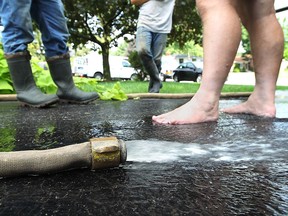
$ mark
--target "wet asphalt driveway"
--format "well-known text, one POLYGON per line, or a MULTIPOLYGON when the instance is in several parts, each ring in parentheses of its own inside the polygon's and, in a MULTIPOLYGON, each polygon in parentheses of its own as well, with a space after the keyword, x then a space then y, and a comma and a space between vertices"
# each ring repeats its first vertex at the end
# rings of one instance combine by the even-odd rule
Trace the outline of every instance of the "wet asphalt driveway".
MULTIPOLYGON (((32 149, 46 149, 84 142, 93 137, 115 136, 126 141, 128 156, 126 164, 114 169, 91 171, 86 169, 70 171, 49 175, 9 178, 0 179, 0 215, 158 215, 288 215, 288 102, 287 95, 281 93, 277 100, 277 119, 264 119, 246 115, 226 115, 222 113, 218 122, 189 125, 172 126, 154 125, 150 116, 171 110, 187 101, 189 99, 152 99, 130 100, 124 102, 114 101, 98 101, 89 105, 60 105, 47 109, 32 109, 20 107, 17 102, 0 102, 0 148, 13 151, 32 149)), ((220 106, 224 107, 239 103, 241 98, 221 100, 220 106)))

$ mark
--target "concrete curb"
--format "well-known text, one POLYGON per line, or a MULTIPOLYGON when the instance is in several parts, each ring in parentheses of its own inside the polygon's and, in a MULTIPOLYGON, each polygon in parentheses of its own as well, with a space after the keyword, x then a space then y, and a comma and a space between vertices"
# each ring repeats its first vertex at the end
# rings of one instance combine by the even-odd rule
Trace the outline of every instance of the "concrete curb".
MULTIPOLYGON (((187 98, 191 98, 196 94, 192 93, 183 93, 179 94, 175 93, 172 94, 168 93, 136 93, 132 94, 127 94, 129 100, 130 99, 147 98, 166 99, 178 99, 187 98)), ((231 93, 221 93, 221 98, 238 97, 249 97, 251 93, 249 92, 233 92, 231 93)))
MULTIPOLYGON (((175 99, 192 98, 194 95, 194 93, 170 93, 134 93, 132 94, 127 94, 128 99, 138 99, 145 98, 166 99, 175 99)), ((249 97, 251 93, 249 92, 233 92, 231 93, 221 93, 221 98, 238 97, 249 97)), ((16 101, 17 99, 16 94, 4 94, 0 95, 0 101, 16 101)))

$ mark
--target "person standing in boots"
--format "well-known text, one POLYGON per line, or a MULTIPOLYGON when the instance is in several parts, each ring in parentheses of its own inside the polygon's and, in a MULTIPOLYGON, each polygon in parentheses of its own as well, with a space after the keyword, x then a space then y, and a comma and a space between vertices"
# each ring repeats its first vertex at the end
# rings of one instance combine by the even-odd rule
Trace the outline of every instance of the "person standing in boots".
POLYGON ((14 87, 16 91, 18 101, 27 106, 40 108, 49 106, 58 102, 59 100, 63 102, 84 104, 94 100, 100 96, 95 92, 84 92, 78 89, 75 85, 72 77, 72 73, 70 61, 69 50, 66 44, 69 36, 66 20, 64 13, 64 7, 61 0, 1 0, 0 9, 0 15, 2 24, 4 28, 2 34, 2 39, 4 50, 14 87), (33 35, 32 20, 36 22, 42 35, 42 39, 45 49, 45 55, 52 78, 58 88, 56 95, 50 95, 42 93, 36 86, 33 76, 30 63, 31 57, 27 47, 34 39, 33 35))
POLYGON ((172 18, 175 2, 175 0, 131 0, 131 3, 135 5, 140 6, 137 26, 136 41, 136 48, 145 70, 149 74, 150 78, 148 90, 149 93, 159 93, 160 89, 162 88, 162 84, 159 75, 161 71, 161 60, 166 44, 167 38, 167 34, 170 33, 172 26, 172 18))

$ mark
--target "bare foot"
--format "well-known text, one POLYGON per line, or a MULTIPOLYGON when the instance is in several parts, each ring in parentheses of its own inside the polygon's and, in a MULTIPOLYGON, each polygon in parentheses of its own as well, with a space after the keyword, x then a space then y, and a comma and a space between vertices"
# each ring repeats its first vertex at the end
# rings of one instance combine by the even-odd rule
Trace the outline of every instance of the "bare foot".
POLYGON ((152 119, 155 122, 161 124, 174 124, 172 125, 180 124, 189 124, 205 122, 213 121, 217 121, 219 115, 218 110, 218 104, 219 106, 218 100, 213 103, 210 103, 206 102, 206 98, 201 99, 201 98, 197 100, 196 95, 190 100, 190 101, 183 105, 170 112, 157 116, 153 116, 152 119))
POLYGON ((260 100, 254 99, 254 100, 249 98, 246 102, 227 108, 220 110, 226 113, 233 114, 250 114, 254 115, 259 116, 270 118, 274 118, 276 115, 276 109, 274 103, 270 104, 266 104, 260 100))

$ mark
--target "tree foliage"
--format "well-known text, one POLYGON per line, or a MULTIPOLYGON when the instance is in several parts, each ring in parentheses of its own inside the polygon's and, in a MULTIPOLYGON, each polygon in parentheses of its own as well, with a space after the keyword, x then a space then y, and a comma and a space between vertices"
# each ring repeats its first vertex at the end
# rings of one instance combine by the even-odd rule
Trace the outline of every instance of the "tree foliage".
POLYGON ((179 44, 180 43, 175 42, 169 45, 165 50, 166 54, 187 54, 188 56, 192 56, 203 57, 203 47, 198 44, 196 44, 193 40, 186 42, 181 48, 179 44))
POLYGON ((173 27, 171 32, 169 35, 168 44, 171 44, 177 42, 181 49, 187 42, 194 41, 196 45, 197 44, 202 44, 202 25, 201 20, 197 12, 195 0, 176 0, 175 5, 173 16, 173 27))
POLYGON ((75 46, 81 44, 85 44, 90 41, 96 43, 102 48, 108 45, 109 49, 113 46, 117 46, 117 40, 127 34, 133 34, 135 30, 136 20, 138 15, 138 11, 136 7, 130 5, 130 0, 114 0, 110 1, 96 0, 85 1, 77 0, 64 0, 66 11, 68 18, 68 24, 71 35, 72 40, 75 46))
MULTIPOLYGON (((66 15, 68 19, 68 25, 71 35, 70 39, 74 46, 77 46, 81 44, 85 45, 89 42, 93 42, 99 46, 103 57, 104 77, 106 80, 110 80, 109 53, 109 49, 118 45, 119 38, 123 38, 127 35, 135 35, 138 16, 139 11, 139 7, 130 4, 130 0, 113 0, 109 1, 99 0, 91 0, 87 1, 75 0, 63 0, 66 10, 66 15)), ((197 44, 201 42, 202 33, 201 22, 195 7, 195 0, 177 0, 175 6, 173 18, 173 26, 172 31, 169 37, 168 43, 171 43, 175 41, 182 47, 188 41, 194 40, 197 44)))
POLYGON ((87 1, 77 0, 64 0, 66 10, 66 14, 68 18, 68 25, 71 36, 71 42, 76 46, 83 44, 87 44, 87 42, 92 42, 100 46, 103 58, 104 72, 104 78, 108 80, 112 78, 110 76, 109 57, 109 49, 114 46, 117 46, 118 39, 123 37, 128 34, 134 34, 138 13, 138 9, 130 4, 130 0, 113 0, 109 1, 99 0, 91 0, 87 1))

